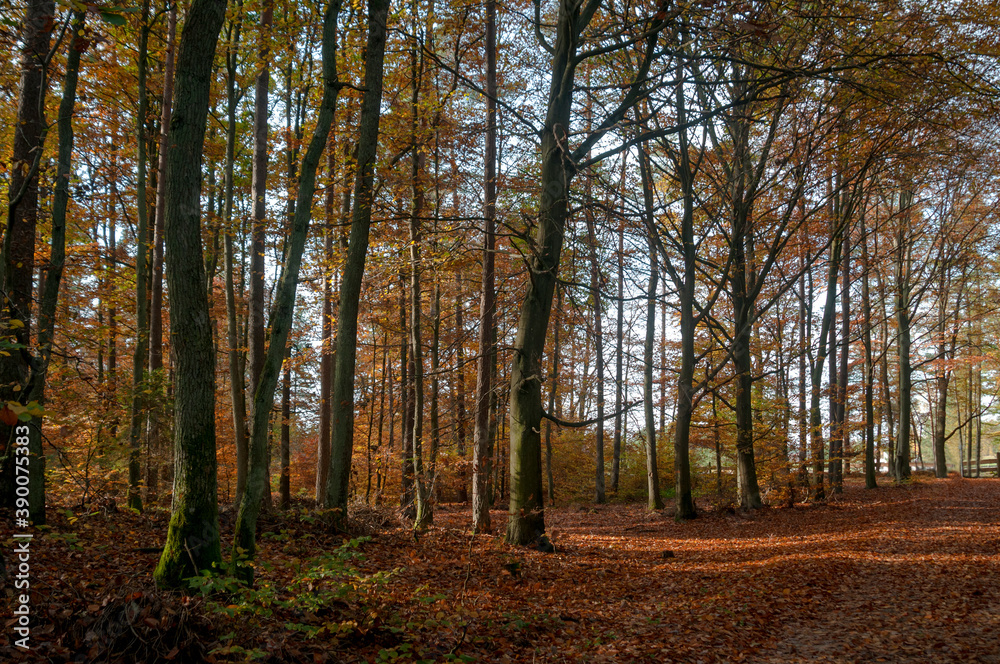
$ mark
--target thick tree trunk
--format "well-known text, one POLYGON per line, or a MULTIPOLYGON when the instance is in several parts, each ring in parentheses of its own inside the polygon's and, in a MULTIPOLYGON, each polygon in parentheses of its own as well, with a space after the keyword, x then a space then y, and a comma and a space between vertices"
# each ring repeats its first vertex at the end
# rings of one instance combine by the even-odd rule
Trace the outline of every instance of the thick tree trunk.
POLYGON ((169 257, 166 274, 173 302, 184 304, 176 307, 171 316, 171 336, 175 362, 175 471, 172 515, 163 552, 153 576, 160 587, 178 587, 187 578, 220 562, 220 549, 217 504, 214 353, 202 248, 200 210, 201 166, 215 50, 226 11, 226 0, 193 0, 185 21, 178 54, 175 93, 176 106, 171 121, 172 143, 165 174, 167 178, 165 222, 166 247, 169 257))
MULTIPOLYGON (((55 4, 49 0, 28 0, 22 25, 21 75, 18 96, 16 129, 13 133, 13 152, 9 172, 7 216, 0 260, 0 293, 4 293, 0 321, 22 350, 0 356, 0 402, 14 401, 25 405, 29 392, 28 385, 34 361, 27 349, 31 347, 31 312, 33 292, 35 242, 38 213, 38 176, 46 133, 46 121, 44 115, 51 30, 55 20, 55 4), (20 321, 20 325, 12 324, 13 320, 20 321)), ((39 421, 29 424, 29 516, 37 526, 45 524, 44 470, 45 459, 42 447, 39 421)), ((15 506, 13 446, 8 444, 2 470, 2 505, 9 507, 15 506)), ((14 428, 0 422, 0 441, 13 441, 14 428)))
POLYGON ((350 237, 342 277, 338 311, 334 377, 331 464, 325 504, 338 510, 338 525, 343 526, 346 522, 351 462, 353 451, 354 385, 359 301, 369 238, 373 194, 374 166, 377 150, 382 90, 388 0, 369 0, 364 88, 358 132, 358 150, 350 237))

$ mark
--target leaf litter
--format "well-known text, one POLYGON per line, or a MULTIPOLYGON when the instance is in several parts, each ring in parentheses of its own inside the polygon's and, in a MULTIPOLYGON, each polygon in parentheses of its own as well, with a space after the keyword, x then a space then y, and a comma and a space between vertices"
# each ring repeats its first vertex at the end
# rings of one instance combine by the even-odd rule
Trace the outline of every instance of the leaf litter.
MULTIPOLYGON (((53 511, 52 526, 32 543, 32 651, 14 649, 10 619, 0 637, 0 661, 263 662, 753 662, 763 664, 806 662, 1000 662, 996 641, 1000 628, 1000 480, 947 478, 866 491, 850 479, 844 493, 825 503, 766 509, 749 515, 718 510, 699 500, 700 518, 683 524, 640 505, 558 506, 547 509, 546 522, 555 553, 503 544, 504 512, 493 511, 494 535, 469 534, 470 510, 462 505, 437 505, 434 527, 416 536, 397 520, 369 516, 368 539, 355 543, 361 557, 310 573, 312 562, 340 549, 343 540, 306 509, 262 516, 257 589, 249 594, 204 597, 155 591, 151 576, 167 517, 162 511, 145 515, 108 511, 79 514, 53 511)), ((13 588, 7 587, 6 603, 13 607, 13 588)))

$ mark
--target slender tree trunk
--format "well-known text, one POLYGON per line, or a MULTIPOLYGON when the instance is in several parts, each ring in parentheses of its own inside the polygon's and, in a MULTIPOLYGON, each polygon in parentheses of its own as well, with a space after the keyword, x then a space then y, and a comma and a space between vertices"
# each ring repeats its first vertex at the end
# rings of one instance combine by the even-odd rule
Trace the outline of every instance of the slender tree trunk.
MULTIPOLYGON (((147 164, 145 126, 148 103, 146 80, 147 68, 149 23, 149 1, 143 0, 139 41, 138 74, 138 110, 136 123, 137 167, 136 298, 136 339, 133 354, 133 372, 129 438, 129 491, 127 499, 129 509, 143 511, 142 498, 138 490, 142 441, 143 417, 148 404, 145 395, 145 374, 149 336, 149 302, 147 290, 147 279, 149 274, 147 164)), ((152 456, 147 453, 147 469, 154 468, 152 456)), ((147 470, 147 491, 150 484, 147 470)))
POLYGON ((406 518, 415 517, 415 506, 412 438, 414 417, 412 379, 412 362, 409 351, 410 342, 408 337, 407 306, 407 292, 404 274, 401 269, 399 276, 400 285, 399 294, 399 326, 401 339, 400 346, 400 381, 401 403, 403 410, 401 417, 401 488, 400 505, 406 518))
MULTIPOLYGON (((548 413, 559 415, 555 412, 559 385, 560 325, 557 320, 554 331, 551 383, 548 404, 548 413)), ((547 491, 547 497, 550 502, 554 502, 554 475, 552 465, 552 421, 547 419, 545 423, 545 444, 547 491)), ((557 286, 557 303, 556 308, 557 314, 562 311, 562 289, 557 286)))
POLYGON ((841 308, 840 361, 837 390, 838 396, 838 434, 841 460, 838 465, 839 483, 834 486, 834 493, 843 493, 843 477, 850 472, 850 460, 851 456, 848 417, 848 393, 851 309, 850 304, 850 257, 851 245, 849 228, 845 228, 842 264, 841 308))
POLYGON ((325 198, 325 213, 326 221, 324 243, 324 262, 320 371, 319 439, 317 446, 317 459, 315 489, 315 499, 319 504, 328 479, 330 448, 331 398, 333 375, 332 337, 333 325, 333 294, 334 222, 335 182, 336 178, 336 145, 332 144, 328 149, 328 161, 327 186, 325 198))
MULTIPOLYGON (((66 252, 67 221, 74 136, 72 125, 81 55, 86 47, 83 38, 86 12, 74 10, 72 21, 72 34, 67 56, 62 95, 57 122, 59 137, 58 142, 55 187, 51 219, 50 256, 39 289, 38 358, 29 385, 28 403, 34 403, 44 409, 47 374, 53 346, 58 299, 66 252)), ((43 473, 29 475, 28 516, 35 525, 45 524, 45 478, 43 473)), ((41 449, 42 414, 32 413, 36 418, 28 428, 29 448, 41 449)), ((39 459, 44 472, 44 455, 39 459)))
POLYGON ((298 179, 298 190, 281 273, 270 312, 269 341, 253 399, 248 482, 240 504, 234 537, 232 563, 239 576, 251 582, 253 578, 253 568, 241 564, 241 554, 253 558, 255 547, 256 523, 265 491, 270 492, 268 472, 268 437, 276 387, 292 324, 297 284, 311 217, 316 174, 327 143, 341 84, 338 79, 336 62, 337 40, 337 21, 340 9, 340 0, 333 0, 326 6, 323 23, 322 58, 324 88, 316 125, 303 159, 298 179))
POLYGON ((377 147, 381 104, 388 0, 369 0, 367 44, 365 54, 365 75, 358 134, 358 152, 350 237, 342 277, 338 310, 334 376, 331 464, 325 504, 339 510, 338 525, 343 526, 346 522, 351 460, 353 452, 354 382, 359 303, 371 222, 375 160, 377 147))
MULTIPOLYGON (((258 420, 253 409, 256 402, 260 377, 265 359, 265 285, 264 281, 266 238, 266 207, 268 159, 268 130, 270 67, 270 33, 273 16, 273 2, 265 1, 260 21, 262 44, 259 56, 259 69, 255 84, 251 197, 253 204, 251 235, 248 323, 249 331, 249 346, 248 350, 251 433, 253 437, 252 424, 258 420)), ((248 479, 249 467, 237 467, 237 501, 241 501, 248 479)))
POLYGON ((492 468, 490 437, 490 413, 493 396, 492 368, 494 364, 495 322, 495 233, 496 205, 496 143, 497 137, 496 114, 496 0, 486 0, 486 122, 484 180, 485 202, 484 215, 485 219, 479 324, 479 354, 477 372, 473 459, 473 531, 479 533, 491 533, 492 529, 489 511, 489 479, 492 468))
MULTIPOLYGON (((238 103, 237 80, 237 56, 242 26, 241 18, 237 17, 228 27, 228 40, 232 47, 227 50, 226 62, 227 72, 227 117, 224 198, 225 234, 223 239, 224 245, 225 296, 226 300, 228 363, 237 472, 237 497, 242 494, 241 486, 245 486, 245 474, 241 483, 240 477, 247 467, 248 448, 247 443, 247 422, 245 388, 245 362, 241 347, 237 312, 235 280, 237 276, 234 261, 233 235, 238 231, 233 217, 234 195, 234 169, 238 103)), ((242 273, 239 277, 242 292, 242 273)))
POLYGON ((656 441, 656 429, 654 415, 653 390, 653 355, 655 340, 656 306, 656 296, 659 277, 655 249, 650 238, 649 245, 650 275, 648 284, 646 325, 643 362, 644 362, 643 386, 644 392, 644 413, 645 421, 648 510, 658 510, 664 507, 660 493, 656 441))
POLYGON ((164 238, 164 219, 166 184, 166 167, 170 146, 168 138, 172 108, 175 64, 174 47, 177 20, 175 3, 171 3, 168 13, 167 40, 165 53, 163 98, 161 108, 156 198, 153 239, 152 279, 149 310, 149 354, 148 361, 149 373, 158 389, 154 393, 154 401, 147 410, 147 447, 149 454, 147 461, 147 500, 153 502, 158 490, 158 460, 163 446, 161 432, 164 416, 164 393, 159 390, 165 384, 162 378, 163 356, 163 327, 162 320, 163 298, 164 238))
MULTIPOLYGON (((455 356, 456 372, 454 400, 455 404, 455 430, 459 467, 458 471, 459 479, 458 502, 467 503, 469 499, 468 488, 467 456, 466 443, 467 438, 466 421, 467 415, 465 401, 466 384, 465 373, 465 342, 463 290, 460 273, 456 271, 455 327, 457 335, 455 356)), ((457 205, 453 210, 453 216, 457 214, 457 205)))
MULTIPOLYGON (((595 223, 592 206, 588 206, 585 214, 590 252, 591 273, 590 278, 592 310, 594 318, 595 365, 597 386, 597 416, 595 445, 596 451, 595 486, 595 503, 602 504, 606 501, 604 419, 604 358, 603 347, 604 343, 602 323, 603 309, 601 290, 600 270, 595 223)), ((588 180, 588 201, 590 198, 589 191, 592 186, 588 180)))
MULTIPOLYGON (((694 184, 687 131, 683 130, 678 133, 677 175, 680 184, 682 199, 681 234, 683 269, 682 275, 675 275, 675 287, 678 293, 680 312, 681 354, 677 390, 674 441, 675 518, 679 522, 697 517, 692 491, 690 460, 690 431, 694 405, 694 388, 696 319, 694 311, 697 274, 696 257, 697 248, 694 239, 694 184)), ((678 123, 682 125, 686 123, 686 110, 683 86, 678 86, 675 94, 678 123)), ((652 201, 647 197, 647 219, 650 233, 654 231, 649 205, 652 201)), ((662 374, 666 373, 664 360, 661 370, 662 374)))
POLYGON ((894 460, 895 478, 898 483, 910 479, 911 398, 912 372, 910 353, 911 340, 910 317, 910 292, 911 242, 909 224, 910 208, 913 196, 912 191, 901 191, 900 196, 900 207, 901 217, 896 246, 896 273, 897 291, 895 301, 898 336, 899 388, 898 392, 899 406, 899 425, 894 460))
MULTIPOLYGON (((616 328, 616 347, 615 354, 616 360, 615 383, 615 419, 613 439, 613 455, 611 477, 611 487, 613 492, 617 493, 620 479, 620 468, 623 419, 623 368, 624 342, 623 338, 624 328, 624 239, 625 217, 622 213, 618 231, 617 270, 617 305, 616 328)), ((551 494, 548 499, 553 500, 551 494)), ((552 406, 550 402, 550 411, 552 406)))
POLYGON ((167 180, 165 219, 166 249, 171 258, 167 264, 166 277, 174 301, 185 303, 171 313, 171 332, 176 384, 175 401, 175 456, 174 503, 163 552, 153 576, 160 587, 179 587, 184 580, 221 561, 217 505, 217 477, 215 431, 215 364, 201 240, 201 222, 198 203, 201 191, 200 176, 215 49, 225 16, 226 0, 193 0, 185 20, 178 54, 175 87, 175 108, 171 122, 171 146, 165 173, 167 180))
POLYGON ((862 301, 862 325, 864 353, 864 392, 865 414, 864 446, 865 462, 865 480, 867 489, 873 489, 877 487, 876 473, 874 387, 875 371, 872 342, 872 313, 869 282, 871 267, 868 250, 868 230, 864 225, 865 219, 862 213, 861 220, 862 301))
POLYGON ((291 408, 291 347, 288 346, 285 353, 281 408, 280 470, 279 489, 281 510, 288 510, 290 506, 290 430, 291 408))
POLYGON ((837 277, 841 254, 842 236, 839 229, 832 229, 833 237, 831 243, 827 282, 826 297, 820 331, 817 356, 812 368, 811 378, 810 422, 812 455, 814 470, 812 497, 815 501, 823 500, 825 496, 823 473, 824 469, 824 446, 820 403, 823 371, 827 353, 826 341, 833 326, 836 306, 837 277))
POLYGON ((934 414, 933 441, 935 465, 935 476, 939 478, 947 477, 946 444, 947 412, 948 391, 951 372, 950 368, 945 364, 948 359, 947 330, 947 305, 949 297, 947 279, 947 270, 944 264, 946 260, 942 257, 940 261, 937 295, 938 299, 938 312, 937 331, 938 335, 937 354, 939 365, 936 378, 937 398, 936 410, 934 414))

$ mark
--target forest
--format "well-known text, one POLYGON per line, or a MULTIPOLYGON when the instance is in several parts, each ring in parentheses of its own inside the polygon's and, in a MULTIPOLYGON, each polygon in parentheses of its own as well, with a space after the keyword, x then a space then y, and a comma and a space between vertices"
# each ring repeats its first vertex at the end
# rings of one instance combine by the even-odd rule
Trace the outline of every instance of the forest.
POLYGON ((757 661, 998 661, 992 633, 1000 626, 996 511, 1000 500, 1000 14, 991 0, 326 0, 0 0, 0 196, 6 203, 0 251, 0 570, 8 613, 0 654, 16 661, 757 661))

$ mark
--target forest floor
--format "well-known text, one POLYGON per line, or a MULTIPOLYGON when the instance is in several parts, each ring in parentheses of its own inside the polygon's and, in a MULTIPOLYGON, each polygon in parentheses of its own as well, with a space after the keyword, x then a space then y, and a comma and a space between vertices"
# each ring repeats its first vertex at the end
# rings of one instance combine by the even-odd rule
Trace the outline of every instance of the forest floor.
MULTIPOLYGON (((32 625, 30 652, 13 649, 12 589, 7 581, 0 661, 161 661, 378 662, 382 661, 575 662, 1000 662, 1000 479, 920 478, 911 485, 866 491, 851 479, 843 494, 825 503, 767 509, 748 515, 699 504, 701 518, 682 524, 637 505, 562 505, 546 510, 547 524, 557 551, 549 553, 502 544, 504 512, 492 513, 495 536, 468 534, 469 508, 457 505, 438 505, 434 527, 417 537, 397 522, 379 523, 375 512, 359 517, 371 539, 347 548, 304 508, 262 517, 257 591, 241 591, 224 578, 208 580, 202 593, 175 594, 154 591, 151 577, 166 524, 165 512, 143 515, 107 510, 51 510, 51 529, 33 540, 31 561, 32 625)), ((0 534, 9 561, 14 542, 4 530, 0 534)), ((223 530, 231 532, 231 515, 223 514, 223 530)))

